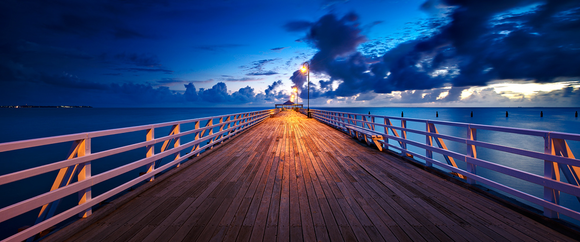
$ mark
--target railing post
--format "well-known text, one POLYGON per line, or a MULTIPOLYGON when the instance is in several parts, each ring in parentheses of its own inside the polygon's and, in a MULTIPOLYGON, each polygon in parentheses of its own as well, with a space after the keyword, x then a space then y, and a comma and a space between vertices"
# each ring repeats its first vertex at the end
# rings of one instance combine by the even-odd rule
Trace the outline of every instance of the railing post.
MULTIPOLYGON (((388 139, 387 136, 384 137, 385 144, 383 145, 385 150, 389 150, 389 139, 388 139)), ((383 119, 385 125, 390 125, 389 119, 385 117, 383 119)), ((389 135, 389 128, 385 126, 384 129, 385 136, 386 135, 389 135)))
MULTIPOLYGON (((408 156, 410 154, 406 152, 407 150, 407 144, 406 142, 402 142, 401 145, 404 151, 405 151, 404 154, 408 156)), ((401 126, 402 128, 406 128, 406 120, 402 119, 401 120, 401 126)), ((407 138, 406 131, 404 130, 402 130, 402 137, 405 141, 407 138)))
MULTIPOLYGON (((198 140, 202 137, 199 137, 202 135, 200 131, 197 131, 195 136, 193 141, 198 140)), ((200 122, 202 121, 196 121, 195 124, 194 130, 199 130, 200 128, 200 122)), ((193 152, 199 149, 200 144, 195 144, 197 145, 194 145, 191 151, 192 152, 193 152)), ((199 156, 200 154, 198 153, 194 156, 199 156)))
MULTIPOLYGON (((149 141, 154 139, 154 128, 149 128, 151 129, 147 129, 146 137, 146 141, 149 141)), ((152 145, 146 146, 146 157, 152 157, 154 154, 154 144, 152 145)), ((155 165, 156 161, 154 161, 147 165, 147 172, 145 173, 149 173, 151 172, 155 169, 155 165)), ((151 177, 149 181, 153 181, 155 177, 151 177)))
MULTIPOLYGON (((560 181, 560 174, 558 166, 558 163, 548 160, 544 160, 544 178, 549 179, 560 181)), ((556 204, 559 204, 560 196, 560 192, 552 188, 544 187, 544 199, 549 202, 556 204)), ((544 148, 544 154, 554 155, 552 140, 550 133, 546 133, 544 136, 545 143, 544 148)), ((548 208, 544 207, 544 216, 551 218, 559 218, 559 213, 548 208)))
MULTIPOLYGON (((433 147, 433 143, 432 136, 428 135, 426 135, 426 145, 433 147)), ((428 149, 426 149, 426 157, 429 158, 433 159, 433 151, 428 149)), ((430 123, 428 120, 426 123, 426 131, 427 133, 431 133, 432 132, 430 123)), ((432 161, 426 160, 426 166, 428 167, 432 167, 433 165, 432 161)))
MULTIPOLYGON (((206 124, 206 127, 213 126, 213 118, 212 118, 211 119, 210 118, 206 124)), ((213 128, 207 128, 209 129, 208 136, 209 136, 213 135, 214 131, 213 133, 213 128)), ((214 142, 215 138, 216 137, 212 138, 208 141, 208 144, 212 144, 214 142)), ((213 148, 213 144, 212 146, 209 146, 206 150, 206 151, 213 148)))
MULTIPOLYGON (((477 154, 476 147, 475 145, 467 144, 467 156, 465 161, 466 163, 466 169, 469 173, 476 174, 476 165, 474 164, 469 162, 469 158, 467 157, 477 158, 477 154)), ((473 140, 473 141, 477 140, 477 131, 475 128, 471 128, 470 125, 467 125, 467 139, 469 140, 473 140)), ((475 185, 477 183, 474 179, 467 177, 465 181, 469 184, 475 185)))
MULTIPOLYGON (((90 178, 92 173, 91 168, 91 161, 79 164, 79 173, 77 177, 79 182, 90 178)), ((85 156, 91 154, 91 140, 88 136, 86 139, 82 141, 81 145, 79 148, 77 157, 85 156)), ((90 187, 85 189, 78 192, 78 196, 79 200, 78 204, 80 205, 89 201, 92 199, 92 187, 90 187)), ((79 213, 79 217, 86 218, 92 214, 92 208, 89 208, 83 212, 79 213)))
MULTIPOLYGON (((173 133, 175 134, 179 134, 180 132, 180 124, 176 124, 173 128, 174 129, 173 133)), ((181 144, 180 143, 180 137, 176 137, 174 143, 174 148, 178 148, 181 144)), ((176 160, 180 158, 180 152, 177 152, 175 157, 174 160, 176 160)), ((181 163, 180 161, 179 163, 177 163, 176 167, 180 167, 181 163)))

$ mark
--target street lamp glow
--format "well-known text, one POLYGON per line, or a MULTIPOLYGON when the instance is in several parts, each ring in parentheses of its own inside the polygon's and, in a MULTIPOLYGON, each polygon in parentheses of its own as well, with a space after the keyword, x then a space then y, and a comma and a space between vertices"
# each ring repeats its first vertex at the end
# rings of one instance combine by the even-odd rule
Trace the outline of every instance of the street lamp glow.
POLYGON ((308 71, 308 67, 307 69, 306 65, 303 65, 300 70, 301 70, 302 73, 306 73, 308 71))

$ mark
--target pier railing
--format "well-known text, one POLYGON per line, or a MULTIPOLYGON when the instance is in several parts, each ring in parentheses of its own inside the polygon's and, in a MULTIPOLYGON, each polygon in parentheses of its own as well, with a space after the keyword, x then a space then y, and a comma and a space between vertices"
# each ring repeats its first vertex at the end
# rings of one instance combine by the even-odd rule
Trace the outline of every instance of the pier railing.
MULTIPOLYGON (((156 175, 170 168, 177 167, 189 158, 195 156, 221 142, 263 121, 278 111, 274 109, 217 116, 115 129, 74 134, 4 143, 0 143, 0 153, 29 148, 69 142, 73 143, 66 160, 31 168, 0 176, 0 185, 11 183, 57 170, 59 171, 50 191, 0 209, 0 223, 35 209, 41 208, 34 225, 6 239, 6 241, 14 241, 33 240, 34 236, 59 223, 78 214, 83 217, 91 216, 92 207, 144 181, 152 181, 156 175), (93 153, 91 151, 91 139, 101 137, 116 135, 144 130, 144 141, 93 153), (94 175, 91 170, 92 161, 124 152, 145 148, 144 158, 134 161, 120 161, 125 165, 94 175), (127 182, 113 188, 97 196, 92 197, 92 187, 95 185, 143 167, 147 168, 145 173, 127 182), (56 209, 62 198, 78 192, 79 204, 60 213, 55 214, 56 209), (168 135, 161 137, 155 137, 155 129, 171 127, 168 135), (155 163, 166 157, 173 157, 172 161, 160 166, 155 163), (194 136, 193 141, 182 144, 181 141, 184 136, 194 136), (182 130, 182 124, 194 125, 194 129, 182 130), (160 153, 155 153, 155 144, 162 144, 160 153)), ((17 162, 3 160, 1 162, 17 162)))
MULTIPOLYGON (((375 140, 386 149, 390 148, 399 151, 402 155, 422 159, 429 168, 435 165, 448 170, 454 175, 471 184, 480 183, 544 208, 544 215, 551 218, 557 218, 561 214, 580 221, 580 212, 576 209, 571 209, 560 204, 560 192, 566 193, 576 197, 580 202, 580 160, 575 158, 567 141, 580 141, 580 134, 574 134, 476 124, 372 115, 309 109, 312 117, 344 132, 350 133, 349 126, 368 130, 367 135, 360 131, 355 135, 369 143, 370 134, 379 134, 383 136, 382 140, 375 140), (477 154, 478 147, 490 150, 505 152, 525 157, 543 160, 543 176, 500 164, 479 158, 477 154), (492 131, 509 134, 517 134, 544 138, 544 147, 535 147, 537 150, 543 148, 543 152, 534 151, 530 148, 526 149, 512 147, 477 140, 477 130, 492 131), (478 166, 487 169, 543 187, 543 197, 536 196, 515 188, 509 184, 503 184, 485 177, 478 173, 478 166), (449 127, 450 126, 465 130, 465 136, 461 137, 438 133, 437 126, 449 127), (444 141, 451 141, 465 145, 464 151, 449 150, 444 141), (408 133, 412 133, 424 138, 424 142, 420 142, 416 139, 412 140, 407 137, 408 133), (408 127, 408 122, 418 123, 425 129, 414 129, 408 127), (424 155, 411 150, 407 146, 412 146, 425 150, 424 155), (444 158, 440 161, 434 158, 434 152, 439 154, 444 158), (400 126, 393 125, 393 120, 400 120, 400 126), (459 168, 458 162, 464 162, 459 168), (396 142, 389 143, 389 138, 396 142), (562 173, 565 179, 561 178, 562 173)), ((305 115, 307 110, 301 110, 305 115)))

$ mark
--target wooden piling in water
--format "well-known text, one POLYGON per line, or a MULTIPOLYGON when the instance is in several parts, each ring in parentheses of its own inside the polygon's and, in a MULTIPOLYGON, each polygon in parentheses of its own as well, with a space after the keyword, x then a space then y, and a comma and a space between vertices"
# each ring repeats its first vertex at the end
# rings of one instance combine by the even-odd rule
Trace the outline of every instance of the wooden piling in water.
POLYGON ((436 117, 438 117, 438 111, 436 111, 436 117))
POLYGON ((401 117, 404 117, 403 112, 402 110, 401 115, 401 117))
POLYGON ((543 117, 543 111, 541 111, 540 116, 541 117, 543 117))
POLYGON ((471 111, 471 117, 473 117, 473 111, 471 111))
POLYGON ((508 112, 507 110, 505 116, 508 117, 508 112))

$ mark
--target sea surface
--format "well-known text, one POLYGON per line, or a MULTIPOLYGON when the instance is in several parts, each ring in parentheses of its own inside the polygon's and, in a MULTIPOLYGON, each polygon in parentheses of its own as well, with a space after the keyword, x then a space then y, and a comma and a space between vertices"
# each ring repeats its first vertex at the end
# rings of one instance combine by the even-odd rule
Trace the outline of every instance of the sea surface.
MULTIPOLYGON (((268 109, 268 107, 255 107, 253 108, 89 108, 67 109, 0 109, 0 143, 60 135, 174 121, 268 109)), ((318 109, 356 113, 400 117, 470 123, 572 133, 580 134, 580 119, 574 116, 580 108, 404 108, 397 107, 326 108, 318 109)), ((0 175, 63 160, 68 154, 71 144, 67 143, 0 153, 0 175)), ((53 171, 39 176, 0 186, 0 208, 4 207, 49 191, 57 171, 53 171)), ((477 148, 479 158, 539 175, 543 175, 543 160, 534 159, 495 151, 477 148)), ((544 138, 479 130, 477 140, 535 151, 543 153, 544 138)), ((490 179, 540 197, 543 196, 543 187, 479 167, 477 173, 490 179)), ((137 159, 143 158, 144 148, 93 161, 93 175, 121 166, 137 159)), ((144 141, 146 134, 142 131, 122 135, 93 139, 92 153, 132 143, 144 141)), ((39 209, 35 210, 4 222, 0 223, 0 240, 15 233, 17 229, 27 225, 32 225, 39 209)), ((110 188, 135 178, 142 170, 138 169, 133 172, 97 185, 93 189, 93 198, 110 188)), ((464 128, 442 125, 437 125, 438 132, 465 138, 466 132, 464 128)), ((576 198, 570 195, 562 194, 562 205, 580 211, 580 204, 576 198)), ((64 199, 58 211, 62 211, 76 203, 76 193, 64 199)), ((466 145, 446 141, 448 148, 465 154, 466 145)), ((575 157, 580 157, 580 142, 568 142, 575 157)), ((409 133, 407 138, 424 143, 426 137, 409 133)), ((425 130, 425 124, 409 122, 407 127, 421 130, 425 130)), ((168 135, 169 128, 155 129, 156 137, 168 135)), ((417 147, 410 146, 409 150, 422 154, 426 151, 417 147)), ((445 162, 444 157, 435 155, 434 158, 445 162)), ((399 120, 392 120, 395 125, 400 125, 399 120)), ((466 165, 458 162, 461 169, 466 165)), ((537 208, 541 207, 521 201, 537 208)), ((189 140, 184 138, 182 144, 189 140)), ((165 159, 162 164, 170 161, 165 159)), ((157 152, 161 147, 156 147, 157 152)))

